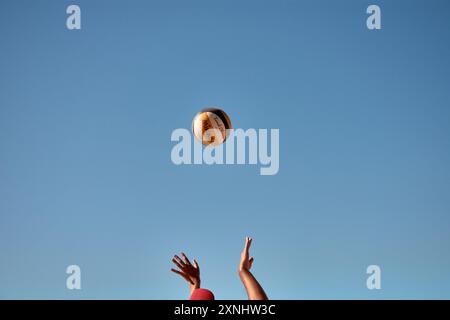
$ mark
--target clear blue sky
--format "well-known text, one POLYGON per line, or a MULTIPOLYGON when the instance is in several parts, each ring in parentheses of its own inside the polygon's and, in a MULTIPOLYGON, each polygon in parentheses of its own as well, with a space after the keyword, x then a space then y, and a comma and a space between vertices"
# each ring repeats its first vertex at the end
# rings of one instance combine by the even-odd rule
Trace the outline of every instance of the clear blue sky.
POLYGON ((171 255, 182 250, 200 262, 204 287, 212 289, 218 299, 246 299, 236 271, 245 235, 253 236, 254 272, 272 299, 344 298, 450 298, 450 3, 446 1, 227 1, 223 0, 93 1, 32 1, 4 0, 0 2, 0 298, 187 299, 186 283, 169 271, 171 255), (260 176, 256 166, 174 166, 170 159, 170 134, 174 128, 189 128, 194 114, 203 107, 218 105, 229 113, 235 128, 280 128, 280 170, 277 176, 260 176), (82 31, 67 31, 65 7, 74 2, 82 7, 82 31), (374 2, 382 7, 382 31, 369 31, 366 27, 366 7, 374 2), (76 264, 82 268, 82 291, 66 290, 66 266, 76 264), (382 290, 370 291, 365 287, 367 265, 378 264, 382 270, 382 290))

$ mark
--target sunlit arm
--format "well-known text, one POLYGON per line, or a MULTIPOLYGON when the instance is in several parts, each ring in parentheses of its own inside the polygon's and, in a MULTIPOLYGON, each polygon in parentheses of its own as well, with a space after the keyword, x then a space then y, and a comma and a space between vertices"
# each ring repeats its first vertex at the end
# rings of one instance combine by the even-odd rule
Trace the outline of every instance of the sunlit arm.
POLYGON ((239 268, 239 276, 246 290, 249 300, 268 300, 268 297, 259 283, 250 271, 254 260, 254 258, 249 258, 249 251, 252 240, 251 238, 247 237, 244 249, 242 253, 239 268))

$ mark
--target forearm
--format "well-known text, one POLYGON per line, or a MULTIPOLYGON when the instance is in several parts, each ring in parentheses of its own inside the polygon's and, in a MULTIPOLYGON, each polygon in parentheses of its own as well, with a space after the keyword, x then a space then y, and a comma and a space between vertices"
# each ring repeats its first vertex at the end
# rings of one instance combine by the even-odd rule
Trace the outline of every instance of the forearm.
POLYGON ((196 281, 195 284, 189 284, 190 292, 191 295, 195 289, 199 289, 200 287, 200 279, 197 283, 196 281))
POLYGON ((268 300, 268 298, 266 294, 261 286, 251 272, 247 270, 240 270, 239 273, 240 278, 246 290, 248 297, 249 300, 268 300))

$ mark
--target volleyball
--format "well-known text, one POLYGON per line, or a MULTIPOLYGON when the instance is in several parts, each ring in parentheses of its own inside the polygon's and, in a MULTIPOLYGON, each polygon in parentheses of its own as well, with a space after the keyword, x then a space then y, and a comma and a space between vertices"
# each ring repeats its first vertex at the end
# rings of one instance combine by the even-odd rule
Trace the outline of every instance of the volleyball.
POLYGON ((230 119, 226 113, 222 110, 218 108, 206 108, 197 113, 194 118, 192 124, 192 131, 196 139, 205 145, 217 146, 223 143, 226 139, 228 135, 228 131, 227 130, 232 128, 230 119))

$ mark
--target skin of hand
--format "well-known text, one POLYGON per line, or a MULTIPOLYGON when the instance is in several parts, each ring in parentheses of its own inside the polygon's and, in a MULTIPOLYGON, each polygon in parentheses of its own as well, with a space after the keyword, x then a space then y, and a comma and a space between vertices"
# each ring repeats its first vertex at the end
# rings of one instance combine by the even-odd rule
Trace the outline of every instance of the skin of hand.
POLYGON ((179 270, 172 268, 171 271, 179 275, 185 279, 189 284, 191 293, 196 289, 200 288, 200 282, 201 284, 200 275, 200 269, 198 263, 194 258, 194 263, 192 264, 185 254, 181 253, 183 260, 176 254, 172 260, 172 261, 176 266, 179 270))
POLYGON ((268 300, 267 296, 263 289, 256 279, 250 271, 254 261, 253 257, 250 258, 249 250, 252 242, 252 238, 246 237, 245 247, 242 252, 239 267, 239 275, 242 282, 247 292, 249 300, 268 300))
POLYGON ((254 259, 254 257, 250 258, 249 251, 253 238, 246 237, 245 247, 244 248, 241 254, 241 258, 239 266, 239 272, 245 271, 249 272, 252 266, 254 259))

